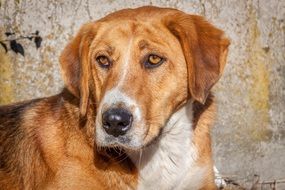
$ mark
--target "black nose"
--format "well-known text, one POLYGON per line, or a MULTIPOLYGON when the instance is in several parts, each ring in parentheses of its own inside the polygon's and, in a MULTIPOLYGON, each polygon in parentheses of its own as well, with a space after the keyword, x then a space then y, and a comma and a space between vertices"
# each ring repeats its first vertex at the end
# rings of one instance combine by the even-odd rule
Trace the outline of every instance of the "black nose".
POLYGON ((120 108, 115 108, 107 110, 103 113, 102 118, 103 126, 105 130, 107 133, 116 137, 123 135, 130 129, 132 122, 132 114, 127 111, 127 110, 120 108))

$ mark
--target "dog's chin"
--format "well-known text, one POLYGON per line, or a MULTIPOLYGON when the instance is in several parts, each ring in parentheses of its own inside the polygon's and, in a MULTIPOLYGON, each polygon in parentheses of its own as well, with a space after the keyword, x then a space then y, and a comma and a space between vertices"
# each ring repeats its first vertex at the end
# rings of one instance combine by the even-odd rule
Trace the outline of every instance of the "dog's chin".
POLYGON ((137 151, 141 150, 144 146, 143 145, 139 146, 132 146, 128 144, 119 143, 115 142, 117 143, 104 144, 104 145, 100 147, 107 148, 116 148, 128 151, 137 151))
POLYGON ((127 133, 126 135, 115 137, 106 133, 102 130, 98 130, 96 134, 96 145, 100 147, 111 148, 117 148, 129 151, 139 151, 149 146, 150 146, 160 139, 160 138, 162 134, 162 128, 155 133, 149 133, 145 134, 141 133, 140 135, 131 133, 127 133))
POLYGON ((156 141, 159 139, 160 133, 159 135, 151 138, 146 142, 140 143, 132 143, 134 142, 130 139, 131 140, 121 140, 125 138, 105 138, 105 140, 103 141, 96 141, 97 146, 104 148, 116 148, 124 150, 129 152, 133 152, 140 151, 145 148, 151 145, 156 141))
POLYGON ((121 142, 117 140, 106 142, 107 141, 101 142, 97 142, 97 146, 99 146, 103 148, 113 148, 123 150, 126 152, 138 152, 152 145, 157 141, 158 141, 161 134, 158 134, 157 136, 150 138, 149 137, 149 141, 139 144, 135 144, 121 142))
POLYGON ((133 143, 132 140, 126 139, 128 140, 124 140, 124 138, 106 138, 102 141, 96 141, 96 145, 103 148, 117 148, 122 149, 128 151, 137 151, 141 150, 144 146, 144 144, 138 143, 133 143))

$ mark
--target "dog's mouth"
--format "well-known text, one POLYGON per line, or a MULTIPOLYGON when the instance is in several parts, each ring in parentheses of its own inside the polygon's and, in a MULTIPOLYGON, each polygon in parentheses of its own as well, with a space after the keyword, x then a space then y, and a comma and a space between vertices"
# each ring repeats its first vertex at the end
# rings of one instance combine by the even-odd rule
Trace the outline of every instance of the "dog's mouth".
MULTIPOLYGON (((106 136, 105 141, 105 142, 107 145, 107 147, 117 147, 125 149, 129 149, 133 148, 133 146, 129 146, 131 141, 131 140, 128 136, 124 136, 114 137, 106 136)), ((141 147, 137 146, 138 149, 141 147)))
POLYGON ((125 150, 133 151, 137 151, 142 149, 150 144, 153 140, 157 139, 160 134, 160 130, 162 127, 158 123, 162 122, 162 118, 159 119, 155 117, 155 121, 146 118, 143 110, 139 104, 135 100, 131 99, 121 92, 115 90, 111 90, 104 97, 98 108, 96 120, 95 126, 96 132, 96 137, 95 137, 97 146, 104 147, 112 148, 117 147, 121 148, 125 150))
POLYGON ((139 118, 132 112, 125 108, 108 108, 101 113, 101 117, 96 118, 96 142, 97 146, 113 148, 113 147, 117 147, 128 150, 139 150, 145 146, 145 136, 148 132, 146 125, 144 125, 143 119, 139 118))
POLYGON ((116 137, 105 134, 103 138, 98 138, 98 136, 97 135, 96 142, 97 146, 99 146, 105 148, 116 148, 125 150, 134 151, 142 149, 145 145, 146 146, 143 142, 141 142, 137 139, 128 135, 120 136, 116 137))
POLYGON ((100 126, 96 128, 96 145, 103 148, 110 148, 121 149, 127 151, 139 151, 149 146, 159 139, 163 133, 162 132, 163 127, 159 127, 160 130, 156 133, 151 133, 149 132, 149 128, 154 126, 132 126, 132 128, 130 131, 123 135, 115 136, 107 133, 102 126, 100 126))

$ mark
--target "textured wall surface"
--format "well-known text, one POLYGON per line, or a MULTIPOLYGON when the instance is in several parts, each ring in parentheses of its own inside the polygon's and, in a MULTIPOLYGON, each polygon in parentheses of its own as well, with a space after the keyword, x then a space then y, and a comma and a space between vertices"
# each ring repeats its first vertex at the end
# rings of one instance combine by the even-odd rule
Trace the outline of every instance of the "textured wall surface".
POLYGON ((22 34, 31 33, 38 29, 44 40, 42 46, 38 51, 28 39, 21 41, 25 48, 26 57, 12 53, 5 54, 3 48, 0 48, 0 104, 38 97, 47 96, 59 92, 63 85, 60 74, 58 62, 58 57, 68 40, 72 37, 82 24, 90 20, 95 20, 109 13, 123 8, 147 5, 153 5, 176 8, 186 12, 203 15, 210 21, 225 31, 231 40, 228 62, 223 76, 214 89, 219 103, 219 110, 217 122, 213 132, 215 162, 222 174, 232 177, 242 183, 252 179, 253 174, 259 174, 262 179, 276 179, 285 177, 285 63, 285 0, 214 0, 210 1, 204 0, 155 0, 151 1, 143 0, 139 1, 91 0, 70 1, 22 0, 0 0, 0 38, 5 38, 3 32, 8 31, 15 31, 22 34))

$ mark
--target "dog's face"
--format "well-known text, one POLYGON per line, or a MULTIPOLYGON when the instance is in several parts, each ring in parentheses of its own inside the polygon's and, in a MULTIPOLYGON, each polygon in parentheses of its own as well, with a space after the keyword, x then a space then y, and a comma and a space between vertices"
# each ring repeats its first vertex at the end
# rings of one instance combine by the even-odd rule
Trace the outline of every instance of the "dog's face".
POLYGON ((105 21, 99 28, 90 48, 91 58, 92 75, 98 90, 96 90, 96 102, 100 103, 97 109, 96 128, 96 140, 98 145, 107 146, 119 144, 128 148, 136 149, 142 147, 156 137, 172 112, 187 99, 187 68, 181 47, 179 41, 160 23, 146 23, 138 21, 127 20, 117 21, 105 21))
POLYGON ((81 99, 80 111, 84 115, 88 106, 96 110, 96 121, 94 121, 96 145, 101 146, 118 146, 135 150, 142 148, 157 138, 171 115, 190 98, 204 103, 210 89, 220 76, 224 67, 229 41, 223 37, 223 32, 215 28, 198 16, 191 16, 173 9, 163 9, 152 7, 145 7, 132 10, 125 10, 114 13, 94 23, 90 23, 84 26, 75 38, 65 49, 61 57, 61 64, 66 85, 73 94, 81 99))

